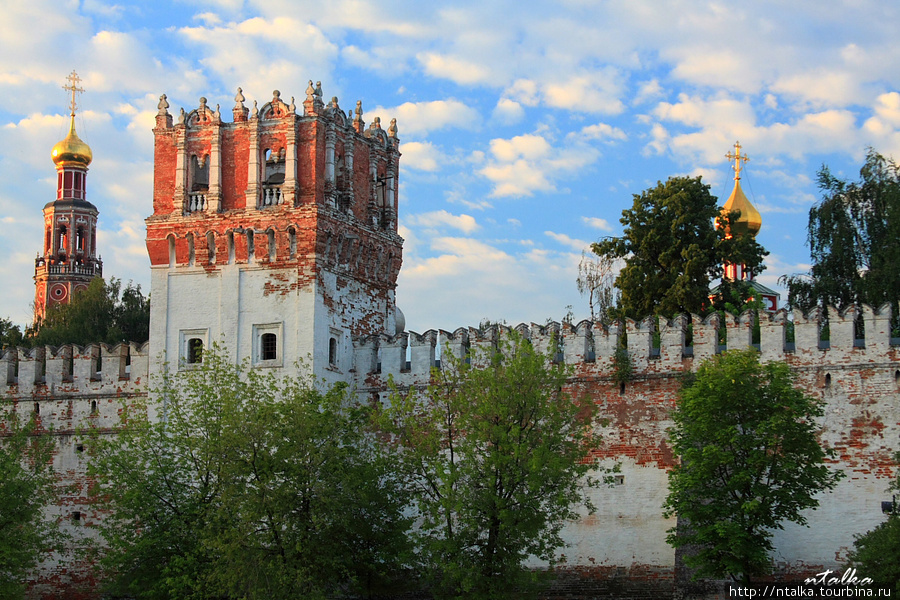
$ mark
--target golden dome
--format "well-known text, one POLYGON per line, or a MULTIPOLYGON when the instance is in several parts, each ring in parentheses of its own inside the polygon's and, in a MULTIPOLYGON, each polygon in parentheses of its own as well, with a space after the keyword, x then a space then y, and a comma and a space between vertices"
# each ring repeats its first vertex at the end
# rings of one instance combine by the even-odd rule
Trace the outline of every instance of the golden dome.
POLYGON ((92 152, 89 146, 77 136, 75 129, 74 113, 71 118, 69 131, 67 136, 53 147, 51 154, 52 159, 55 164, 62 167, 69 166, 81 167, 85 168, 92 162, 92 152))
POLYGON ((734 189, 722 210, 722 215, 725 216, 733 211, 739 213, 735 221, 731 223, 731 227, 729 233, 732 235, 742 235, 747 233, 755 237, 761 228, 761 215, 748 199, 741 189, 739 180, 736 178, 734 189))

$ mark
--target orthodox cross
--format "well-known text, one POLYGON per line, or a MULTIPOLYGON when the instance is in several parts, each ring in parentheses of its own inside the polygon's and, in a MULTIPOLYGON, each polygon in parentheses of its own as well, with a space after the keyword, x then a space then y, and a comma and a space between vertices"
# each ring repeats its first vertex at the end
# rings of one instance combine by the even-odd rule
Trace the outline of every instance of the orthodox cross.
POLYGON ((71 98, 70 105, 71 115, 74 116, 77 106, 75 98, 76 92, 83 93, 85 90, 77 85, 82 81, 75 71, 74 69, 71 74, 66 79, 69 83, 68 85, 64 85, 63 89, 71 92, 71 98))
POLYGON ((740 180, 740 173, 742 169, 742 162, 749 162, 749 157, 741 154, 741 149, 742 147, 737 140, 734 145, 735 151, 734 153, 730 152, 724 156, 730 160, 734 160, 735 162, 733 169, 735 172, 735 179, 736 181, 740 180))

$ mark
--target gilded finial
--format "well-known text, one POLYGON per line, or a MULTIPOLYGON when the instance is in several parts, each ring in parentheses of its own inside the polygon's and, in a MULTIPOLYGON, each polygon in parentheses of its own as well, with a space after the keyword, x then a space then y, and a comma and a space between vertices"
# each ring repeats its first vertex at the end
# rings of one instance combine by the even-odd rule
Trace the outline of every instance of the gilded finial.
POLYGON ((747 162, 750 160, 748 156, 741 154, 741 149, 742 147, 739 141, 736 141, 734 145, 735 151, 734 153, 730 152, 724 156, 730 160, 734 160, 735 164, 732 167, 735 173, 734 181, 738 181, 741 179, 740 174, 742 167, 742 163, 747 162))
POLYGON ((74 116, 77 106, 75 92, 83 93, 84 89, 78 86, 78 85, 82 80, 77 74, 74 68, 70 75, 66 79, 69 83, 62 88, 71 92, 70 111, 71 116, 74 116))

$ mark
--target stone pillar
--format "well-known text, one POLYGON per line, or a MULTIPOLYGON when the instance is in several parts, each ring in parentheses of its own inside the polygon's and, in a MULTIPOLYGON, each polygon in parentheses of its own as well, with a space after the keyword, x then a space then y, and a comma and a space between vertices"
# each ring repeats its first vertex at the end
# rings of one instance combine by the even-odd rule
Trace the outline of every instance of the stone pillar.
POLYGON ((260 178, 261 180, 260 165, 259 134, 259 120, 255 110, 250 120, 249 141, 248 174, 248 186, 246 192, 246 209, 251 210, 255 210, 259 208, 260 186, 260 178))
POLYGON ((218 121, 213 124, 214 132, 211 138, 211 143, 209 173, 209 192, 207 198, 206 212, 215 214, 221 211, 221 191, 222 173, 221 150, 221 121, 218 121))

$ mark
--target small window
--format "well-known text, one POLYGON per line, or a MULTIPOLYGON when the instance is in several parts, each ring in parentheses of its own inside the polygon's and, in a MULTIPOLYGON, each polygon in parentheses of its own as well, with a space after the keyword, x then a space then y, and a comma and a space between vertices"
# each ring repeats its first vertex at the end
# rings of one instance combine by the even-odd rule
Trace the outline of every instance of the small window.
POLYGON ((84 445, 81 443, 80 443, 75 446, 75 450, 77 453, 81 453, 84 452, 84 445))
POLYGON ((72 516, 72 520, 78 523, 81 519, 81 515, 82 516, 80 511, 73 511, 72 516))
POLYGON ((173 268, 176 264, 176 254, 175 239, 173 235, 167 237, 168 243, 169 266, 173 268))
POLYGON ((830 388, 832 383, 832 379, 830 374, 826 374, 825 377, 824 384, 826 389, 830 388))
POLYGON ((283 323, 269 323, 267 324, 254 324, 252 329, 253 347, 253 353, 252 360, 254 366, 263 367, 278 367, 282 366, 283 352, 283 343, 279 343, 279 339, 283 339, 283 323))
POLYGON ((275 233, 271 228, 267 232, 267 236, 268 254, 269 262, 276 262, 276 240, 275 233))
POLYGON ((198 364, 202 363, 203 345, 203 341, 199 338, 191 338, 188 340, 187 355, 186 357, 188 364, 198 364))
POLYGON ((619 395, 624 395, 626 391, 626 384, 623 382, 622 381, 619 385, 619 395))
POLYGON ((288 228, 289 240, 289 258, 292 259, 296 258, 297 246, 297 241, 296 230, 292 227, 288 228))
POLYGON ((206 235, 208 255, 208 264, 212 265, 216 263, 216 251, 215 232, 208 232, 206 235))
POLYGON ((332 337, 329 340, 329 365, 336 366, 337 362, 337 342, 336 338, 332 337))
POLYGON ((95 416, 98 412, 98 408, 97 401, 92 399, 91 403, 90 414, 95 416))
POLYGON ((273 333, 264 333, 261 337, 261 360, 268 361, 277 359, 277 336, 273 333))
POLYGON ((33 405, 33 411, 34 415, 39 416, 40 414, 40 405, 37 401, 33 405))

